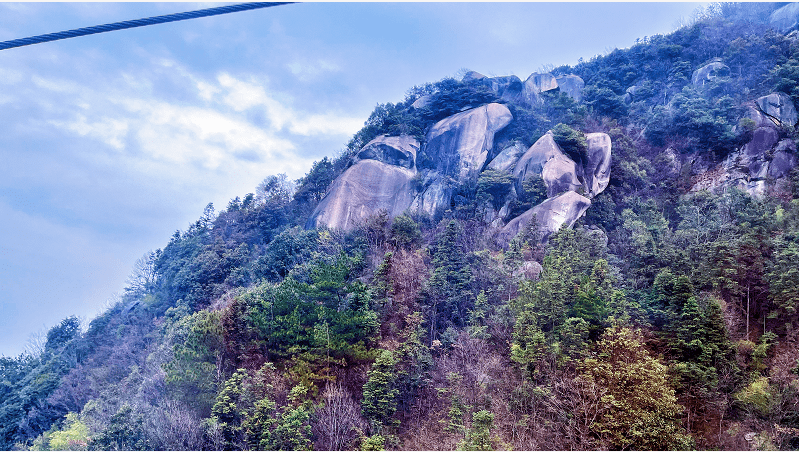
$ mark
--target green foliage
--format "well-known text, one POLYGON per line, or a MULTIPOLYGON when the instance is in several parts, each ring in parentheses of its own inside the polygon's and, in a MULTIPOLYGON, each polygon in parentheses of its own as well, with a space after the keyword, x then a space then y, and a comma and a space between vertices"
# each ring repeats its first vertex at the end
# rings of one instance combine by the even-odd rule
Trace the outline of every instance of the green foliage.
POLYGON ((461 242, 462 229, 458 222, 451 220, 437 237, 432 253, 433 272, 429 280, 430 316, 432 340, 436 331, 443 331, 451 326, 462 327, 467 323, 468 313, 472 308, 474 303, 474 296, 471 286, 473 279, 472 272, 467 260, 463 244, 461 242))
POLYGON ((90 450, 149 450, 152 448, 148 442, 144 428, 142 417, 138 414, 134 413, 132 408, 128 405, 124 405, 112 417, 107 426, 98 434, 92 437, 89 446, 90 450))
POLYGON ((173 346, 173 359, 163 365, 166 376, 166 383, 175 389, 180 398, 191 403, 207 416, 212 407, 213 400, 218 388, 222 383, 222 373, 223 333, 220 318, 220 313, 203 310, 179 319, 171 329, 170 333, 173 346))
POLYGON ((396 372, 395 367, 398 361, 392 352, 388 350, 382 350, 370 369, 367 373, 367 381, 363 388, 363 394, 362 409, 364 417, 370 422, 373 428, 380 432, 380 427, 389 423, 397 408, 397 398, 399 391, 396 387, 396 372))
POLYGON ((555 141, 567 155, 577 162, 581 162, 586 161, 587 144, 585 135, 563 123, 559 123, 552 129, 553 137, 555 141))
POLYGON ((395 247, 407 249, 412 249, 419 246, 422 241, 421 232, 418 223, 412 218, 406 214, 403 214, 394 218, 391 225, 390 234, 390 240, 395 247))
POLYGON ((493 450, 491 438, 491 431, 493 427, 494 419, 494 414, 485 410, 472 413, 472 426, 467 432, 464 441, 459 444, 458 450, 475 451, 480 451, 493 450))
POLYGON ((677 402, 674 389, 669 385, 667 367, 651 356, 639 339, 639 334, 628 328, 615 326, 608 329, 597 344, 596 356, 583 360, 580 366, 581 378, 590 386, 598 390, 588 397, 595 397, 601 400, 601 407, 595 422, 590 427, 592 432, 612 449, 669 450, 691 448, 690 437, 681 429, 679 416, 682 408, 677 402))
POLYGON ((477 196, 486 195, 490 197, 491 202, 495 209, 499 209, 504 203, 505 198, 510 191, 513 185, 513 178, 511 174, 502 171, 488 170, 484 170, 480 175, 477 182, 477 196))

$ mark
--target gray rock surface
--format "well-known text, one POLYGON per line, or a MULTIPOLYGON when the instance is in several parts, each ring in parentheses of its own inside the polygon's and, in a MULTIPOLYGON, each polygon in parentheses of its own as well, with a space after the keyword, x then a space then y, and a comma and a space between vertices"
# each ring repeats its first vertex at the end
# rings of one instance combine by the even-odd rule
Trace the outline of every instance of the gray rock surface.
POLYGON ((799 24, 799 3, 790 3, 774 11, 769 18, 769 22, 778 30, 783 33, 795 27, 799 24))
POLYGON ((317 207, 308 221, 309 228, 324 225, 336 229, 350 230, 370 216, 382 210, 387 211, 392 217, 400 214, 408 208, 413 199, 411 180, 416 174, 415 160, 420 146, 417 140, 409 136, 389 137, 381 135, 368 143, 357 153, 353 160, 354 164, 335 180, 330 190, 317 207))
POLYGON ((794 126, 797 122, 797 112, 794 104, 790 97, 786 94, 777 92, 758 98, 755 102, 755 106, 759 113, 766 117, 760 120, 756 120, 759 126, 770 125, 780 127, 794 126))
POLYGON ((517 162, 520 158, 527 150, 526 146, 519 142, 514 142, 505 148, 495 157, 491 160, 486 169, 508 172, 512 171, 514 169, 517 162))
POLYGON ((446 182, 443 176, 436 172, 428 172, 424 179, 424 190, 415 197, 410 206, 411 211, 425 212, 432 217, 438 210, 445 210, 449 208, 452 195, 452 190, 446 182))
POLYGON ((775 179, 788 176, 791 170, 796 166, 797 162, 796 156, 783 151, 776 151, 773 158, 768 167, 768 176, 775 179))
POLYGON ((463 76, 462 81, 465 82, 469 82, 478 80, 482 80, 487 78, 487 76, 475 71, 469 71, 463 76))
POLYGON ((692 85, 700 87, 720 77, 729 75, 730 69, 726 64, 717 59, 716 60, 704 65, 693 72, 692 77, 692 85))
POLYGON ((523 85, 520 79, 514 75, 509 76, 487 78, 489 88, 499 97, 504 100, 513 100, 518 98, 521 94, 523 89, 523 85))
POLYGON ((517 270, 513 272, 513 277, 522 277, 528 280, 534 281, 538 279, 540 274, 544 270, 541 264, 535 261, 524 261, 521 265, 517 270))
POLYGON ((552 234, 558 231, 562 226, 571 227, 585 212, 591 204, 591 200, 572 191, 568 191, 555 197, 548 199, 510 221, 498 235, 498 242, 503 245, 508 243, 535 218, 544 241, 552 234))
POLYGON ((566 156, 554 140, 551 131, 547 133, 532 145, 518 161, 513 172, 517 191, 521 194, 523 181, 529 176, 533 174, 541 175, 547 187, 548 197, 552 197, 565 191, 575 190, 582 186, 582 182, 578 179, 578 169, 575 162, 566 156))
POLYGON ((602 192, 607 187, 610 178, 611 158, 611 141, 609 136, 604 133, 590 133, 586 134, 587 150, 587 161, 584 162, 583 173, 584 184, 587 192, 591 198, 602 192))
POLYGON ((412 103, 411 107, 415 109, 420 109, 425 107, 429 105, 432 98, 432 96, 428 95, 423 95, 418 98, 412 103))
POLYGON ((355 164, 334 181, 330 190, 317 207, 307 223, 311 227, 325 225, 333 229, 350 230, 381 210, 387 211, 391 217, 399 215, 407 209, 413 200, 411 181, 417 171, 405 167, 390 165, 377 160, 366 159, 355 164))
POLYGON ((441 120, 432 127, 426 136, 426 151, 430 158, 437 162, 437 171, 443 175, 455 177, 460 181, 475 180, 478 174, 482 169, 493 146, 494 134, 509 124, 512 119, 510 111, 502 104, 492 103, 483 106, 462 112, 441 120))
POLYGON ((556 82, 560 90, 565 93, 579 103, 582 99, 582 95, 585 84, 584 80, 580 77, 575 75, 556 76, 556 82))
POLYGON ((397 137, 389 137, 382 135, 367 143, 357 154, 354 159, 355 163, 365 160, 376 160, 391 165, 403 167, 409 169, 415 169, 415 164, 420 145, 416 139, 408 135, 404 135, 397 137))
POLYGON ((556 78, 549 73, 545 73, 541 74, 537 73, 533 73, 527 78, 523 84, 522 95, 522 99, 530 103, 539 103, 540 99, 538 95, 543 92, 553 90, 558 88, 558 84, 556 78))

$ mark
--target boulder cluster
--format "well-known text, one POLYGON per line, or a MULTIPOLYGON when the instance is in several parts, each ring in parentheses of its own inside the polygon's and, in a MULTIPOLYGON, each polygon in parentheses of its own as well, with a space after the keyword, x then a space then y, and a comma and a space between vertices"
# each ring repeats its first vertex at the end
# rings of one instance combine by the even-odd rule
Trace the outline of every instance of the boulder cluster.
MULTIPOLYGON (((433 125, 427 133, 423 145, 411 136, 380 136, 365 145, 354 157, 352 165, 335 181, 308 221, 307 227, 325 226, 349 231, 382 210, 394 217, 407 211, 425 213, 432 216, 451 208, 456 188, 465 184, 475 186, 482 172, 490 170, 512 176, 513 183, 499 207, 487 206, 485 218, 497 231, 498 242, 506 243, 535 218, 545 239, 563 225, 572 226, 591 204, 590 199, 604 190, 610 179, 611 139, 604 133, 586 134, 587 151, 578 162, 570 158, 555 141, 551 130, 528 149, 518 142, 512 142, 499 152, 494 152, 494 135, 512 122, 513 116, 506 106, 496 103, 491 103, 452 115, 433 125), (510 218, 510 204, 524 195, 523 182, 533 175, 541 178, 546 186, 546 199, 520 215, 510 218), (427 157, 434 163, 433 167, 419 170, 416 165, 417 155, 422 147, 427 157)), ((515 76, 491 78, 472 72, 465 77, 474 80, 485 80, 500 97, 517 96, 534 101, 541 92, 562 87, 573 90, 568 95, 579 96, 583 85, 577 76, 554 77, 549 74, 533 74, 523 83, 515 76)))
POLYGON ((754 196, 762 196, 765 192, 768 180, 785 182, 790 172, 797 164, 796 157, 797 144, 793 139, 785 137, 786 131, 793 130, 798 121, 797 112, 793 102, 787 94, 777 92, 761 97, 746 105, 746 112, 740 124, 753 129, 751 139, 740 148, 730 153, 724 160, 714 168, 696 168, 691 171, 695 174, 691 191, 710 190, 718 190, 733 187, 743 190, 754 196))

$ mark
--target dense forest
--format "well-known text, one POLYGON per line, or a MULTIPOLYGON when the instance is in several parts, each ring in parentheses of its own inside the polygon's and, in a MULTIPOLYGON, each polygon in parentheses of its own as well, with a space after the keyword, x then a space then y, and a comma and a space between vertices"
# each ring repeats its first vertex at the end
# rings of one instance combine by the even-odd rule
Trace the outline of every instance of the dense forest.
MULTIPOLYGON (((16 357, 0 357, 0 450, 156 450, 607 449, 799 449, 799 169, 765 177, 760 188, 728 186, 703 189, 703 181, 756 139, 760 130, 745 110, 757 99, 777 92, 799 102, 799 31, 777 29, 769 19, 782 3, 714 4, 693 22, 668 35, 644 36, 632 46, 548 71, 554 76, 576 75, 586 84, 579 99, 561 90, 542 91, 531 103, 508 98, 472 75, 411 88, 402 102, 379 104, 343 152, 315 163, 301 180, 270 174, 253 192, 234 199, 220 212, 210 203, 198 220, 138 261, 119 300, 84 329, 74 316, 51 328, 40 348, 16 357), (498 243, 483 206, 503 203, 514 181, 499 171, 483 171, 475 183, 452 180, 452 204, 433 215, 412 211, 396 216, 381 211, 350 231, 306 226, 311 215, 363 146, 380 135, 414 137, 422 143, 433 124, 454 114, 490 103, 503 104, 514 120, 494 137, 494 153, 517 142, 527 149, 550 130, 564 151, 579 157, 582 133, 603 132, 611 138, 613 152, 609 184, 574 225, 543 239, 534 222, 506 244, 498 243), (717 63, 712 76, 697 80, 698 70, 717 63)), ((769 148, 766 159, 797 159, 795 121, 771 128, 781 146, 769 148)), ((524 212, 544 198, 539 181, 530 179, 509 204, 510 211, 524 212)), ((421 170, 437 165, 422 145, 416 163, 421 170)))

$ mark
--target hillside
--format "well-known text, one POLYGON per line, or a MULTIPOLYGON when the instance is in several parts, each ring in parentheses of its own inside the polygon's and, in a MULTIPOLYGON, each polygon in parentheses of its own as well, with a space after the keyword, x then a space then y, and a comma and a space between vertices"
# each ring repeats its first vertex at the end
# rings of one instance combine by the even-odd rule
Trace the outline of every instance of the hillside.
POLYGON ((403 101, 378 105, 343 153, 317 162, 301 180, 270 174, 254 192, 234 199, 219 213, 210 203, 197 221, 139 260, 120 301, 81 330, 78 318, 68 317, 48 332, 46 342, 37 353, 0 358, 0 448, 23 450, 265 450, 716 449, 796 449, 799 445, 799 158, 796 107, 799 95, 799 4, 715 4, 705 16, 669 35, 643 37, 632 47, 528 76, 488 77, 475 71, 409 89, 403 101))

